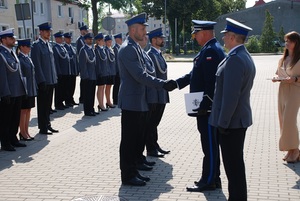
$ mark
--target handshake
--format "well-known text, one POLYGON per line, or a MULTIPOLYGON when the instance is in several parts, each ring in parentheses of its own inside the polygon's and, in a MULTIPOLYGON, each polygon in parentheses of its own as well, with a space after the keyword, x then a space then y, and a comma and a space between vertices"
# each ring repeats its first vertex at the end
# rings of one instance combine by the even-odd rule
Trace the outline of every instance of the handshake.
POLYGON ((168 80, 164 83, 163 88, 164 89, 168 91, 173 91, 176 87, 177 89, 177 82, 173 80, 168 80))

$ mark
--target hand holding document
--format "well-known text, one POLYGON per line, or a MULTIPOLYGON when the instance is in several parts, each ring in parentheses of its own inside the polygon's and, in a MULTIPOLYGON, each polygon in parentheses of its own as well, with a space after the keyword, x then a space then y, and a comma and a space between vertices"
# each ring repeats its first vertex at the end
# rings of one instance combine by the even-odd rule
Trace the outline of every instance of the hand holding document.
POLYGON ((205 92, 193 92, 195 93, 190 93, 184 94, 185 99, 186 113, 189 114, 193 114, 198 112, 196 111, 192 111, 194 110, 198 108, 199 108, 201 102, 203 98, 203 93, 205 92))

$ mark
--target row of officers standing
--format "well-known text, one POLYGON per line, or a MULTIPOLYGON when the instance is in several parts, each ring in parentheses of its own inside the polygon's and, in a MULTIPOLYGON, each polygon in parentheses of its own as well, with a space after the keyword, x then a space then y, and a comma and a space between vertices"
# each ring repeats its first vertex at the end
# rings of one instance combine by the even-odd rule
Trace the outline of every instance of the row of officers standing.
MULTIPOLYGON (((0 68, 1 72, 0 95, 0 132, 1 150, 10 151, 15 151, 15 147, 26 147, 19 140, 29 141, 34 139, 29 133, 30 109, 35 107, 35 97, 37 97, 37 111, 39 134, 50 135, 59 131, 51 126, 50 113, 80 104, 75 102, 73 97, 76 84, 76 78, 80 73, 80 95, 79 102, 83 104, 84 116, 95 116, 101 112, 109 109, 125 103, 118 100, 120 80, 118 62, 118 53, 122 40, 122 34, 114 35, 115 44, 112 48, 112 36, 100 33, 95 36, 88 32, 87 25, 80 27, 81 36, 76 40, 76 49, 71 45, 72 37, 71 33, 58 32, 54 34, 55 44, 51 48, 50 40, 52 27, 49 22, 38 25, 41 34, 38 39, 31 44, 31 39, 23 39, 17 40, 17 47, 14 51, 15 42, 14 29, 10 29, 0 32, 1 43, 0 48, 0 68), (96 97, 98 101, 98 113, 94 108, 96 97), (56 111, 52 110, 53 98, 56 111), (19 139, 16 137, 19 129, 19 139)), ((147 87, 147 102, 152 111, 148 127, 148 138, 144 145, 147 149, 149 156, 162 157, 171 151, 161 149, 158 143, 157 127, 162 117, 166 105, 169 101, 169 96, 166 90, 147 87)), ((144 70, 148 73, 163 80, 167 80, 167 65, 159 49, 164 46, 164 36, 160 27, 149 33, 149 37, 152 44, 148 54, 143 49, 142 51, 148 62, 144 70)), ((141 155, 141 169, 151 168, 143 164, 145 157, 141 155)), ((142 45, 144 49, 147 45, 149 40, 145 38, 142 45)), ((130 103, 134 105, 140 104, 138 100, 130 103)))
POLYGON ((15 147, 25 147, 26 145, 18 140, 33 140, 28 131, 31 108, 35 108, 35 97, 37 97, 37 106, 38 126, 40 134, 50 135, 59 131, 51 127, 50 119, 50 113, 80 104, 75 102, 73 96, 75 91, 76 81, 76 77, 80 74, 81 79, 80 88, 80 102, 83 103, 84 113, 87 116, 94 116, 99 113, 94 110, 95 89, 97 85, 98 111, 108 111, 107 107, 114 108, 117 103, 120 78, 119 80, 116 58, 122 39, 122 34, 114 35, 116 43, 112 49, 112 37, 108 35, 104 37, 102 32, 95 36, 88 32, 88 27, 85 25, 80 28, 81 35, 76 42, 76 49, 71 45, 72 37, 72 33, 66 33, 58 32, 53 35, 55 39, 55 43, 52 48, 50 41, 52 28, 50 23, 48 22, 38 25, 40 32, 39 38, 31 44, 31 39, 23 39, 17 40, 17 48, 15 48, 16 39, 13 28, 0 32, 0 126, 1 130, 0 132, 1 150, 10 151, 15 151, 15 147), (114 84, 113 101, 111 99, 111 88, 114 84), (53 98, 56 111, 52 110, 53 98), (16 137, 20 126, 19 139, 16 137), (93 39, 97 41, 93 48, 93 39), (104 104, 106 96, 106 107, 104 104))

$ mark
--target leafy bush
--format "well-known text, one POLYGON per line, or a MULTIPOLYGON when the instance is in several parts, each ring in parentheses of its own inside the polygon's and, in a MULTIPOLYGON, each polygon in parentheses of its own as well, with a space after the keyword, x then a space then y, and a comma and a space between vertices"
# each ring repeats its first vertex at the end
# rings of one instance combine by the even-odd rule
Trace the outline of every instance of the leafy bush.
POLYGON ((260 43, 258 39, 258 36, 253 35, 249 37, 247 42, 246 45, 247 50, 251 53, 257 53, 261 52, 260 47, 260 43))

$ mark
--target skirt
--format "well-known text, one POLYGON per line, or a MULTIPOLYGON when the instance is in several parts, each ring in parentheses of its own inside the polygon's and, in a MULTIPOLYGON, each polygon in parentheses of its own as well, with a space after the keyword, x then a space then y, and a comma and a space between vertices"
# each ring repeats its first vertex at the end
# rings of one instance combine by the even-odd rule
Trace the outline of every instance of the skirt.
POLYGON ((33 96, 29 96, 31 97, 24 97, 22 98, 22 102, 21 109, 30 109, 35 107, 35 97, 33 96))

